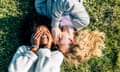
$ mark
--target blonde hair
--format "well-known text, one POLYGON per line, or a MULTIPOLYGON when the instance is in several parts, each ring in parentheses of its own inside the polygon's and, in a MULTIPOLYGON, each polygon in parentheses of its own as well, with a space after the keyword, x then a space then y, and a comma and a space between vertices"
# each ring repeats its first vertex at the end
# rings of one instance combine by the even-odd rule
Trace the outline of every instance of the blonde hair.
POLYGON ((97 31, 84 30, 80 30, 80 31, 75 32, 75 44, 77 44, 73 47, 71 49, 68 53, 65 54, 65 59, 68 63, 72 63, 76 65, 80 64, 80 63, 88 60, 94 57, 99 57, 103 55, 102 52, 102 51, 105 47, 104 41, 105 39, 105 33, 97 31))

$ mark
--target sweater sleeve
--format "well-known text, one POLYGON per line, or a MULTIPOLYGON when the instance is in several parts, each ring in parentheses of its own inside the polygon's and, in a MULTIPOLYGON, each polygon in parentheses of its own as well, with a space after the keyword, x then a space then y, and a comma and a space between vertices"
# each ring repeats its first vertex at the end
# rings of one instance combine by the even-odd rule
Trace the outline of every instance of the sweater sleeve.
POLYGON ((53 3, 52 14, 52 25, 51 23, 52 27, 59 27, 60 22, 64 9, 63 10, 64 5, 63 7, 64 3, 64 1, 62 0, 55 0, 57 1, 53 3))
POLYGON ((89 24, 90 20, 89 16, 87 12, 82 3, 76 1, 71 9, 70 14, 71 19, 73 23, 73 27, 78 30, 79 29, 81 29, 89 24))
POLYGON ((52 52, 51 63, 52 67, 51 68, 52 71, 50 72, 60 72, 60 67, 62 63, 64 58, 63 54, 59 51, 54 51, 56 52, 52 52))
POLYGON ((40 51, 37 52, 38 58, 38 60, 36 64, 36 70, 35 68, 36 71, 34 72, 40 71, 41 72, 47 72, 49 69, 49 64, 50 66, 49 62, 51 57, 51 53, 50 49, 46 48, 42 48, 38 50, 40 51), (47 67, 46 68, 46 66, 47 66, 47 67), (44 70, 45 70, 46 71, 44 71, 44 70))
POLYGON ((51 52, 50 49, 46 48, 42 48, 44 49, 40 49, 38 52, 38 60, 36 64, 36 70, 35 68, 36 72, 38 71, 45 72, 60 72, 60 67, 62 63, 64 57, 62 53, 58 51, 51 52))
POLYGON ((62 17, 65 13, 69 12, 69 11, 72 7, 74 3, 74 0, 57 0, 53 3, 52 16, 52 25, 51 23, 52 27, 58 27, 62 18, 62 17))
POLYGON ((34 3, 36 11, 39 15, 44 14, 42 15, 46 15, 46 0, 35 0, 35 5, 34 3))
POLYGON ((60 23, 62 16, 63 15, 68 12, 68 13, 70 16, 73 23, 73 27, 76 29, 80 29, 88 25, 90 20, 89 16, 82 3, 83 3, 83 0, 79 1, 80 0, 57 0, 55 4, 53 5, 52 18, 52 25, 51 23, 52 27, 58 27, 60 23))
POLYGON ((17 51, 14 55, 12 60, 8 68, 8 72, 28 72, 28 71, 32 65, 37 59, 37 55, 31 51, 30 52, 27 48, 27 46, 20 46, 17 51))

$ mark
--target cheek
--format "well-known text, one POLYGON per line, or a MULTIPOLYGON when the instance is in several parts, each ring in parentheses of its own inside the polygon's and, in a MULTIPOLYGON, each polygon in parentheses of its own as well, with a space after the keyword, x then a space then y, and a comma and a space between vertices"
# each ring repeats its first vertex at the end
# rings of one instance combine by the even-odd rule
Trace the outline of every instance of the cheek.
POLYGON ((59 48, 62 53, 65 53, 69 51, 69 45, 60 45, 59 48))
POLYGON ((60 40, 59 41, 60 44, 65 44, 65 46, 66 46, 71 43, 70 39, 68 38, 63 38, 60 40))
POLYGON ((43 41, 42 39, 40 43, 43 44, 48 44, 48 39, 44 39, 43 41))
POLYGON ((47 44, 49 42, 46 40, 45 39, 44 44, 47 44))

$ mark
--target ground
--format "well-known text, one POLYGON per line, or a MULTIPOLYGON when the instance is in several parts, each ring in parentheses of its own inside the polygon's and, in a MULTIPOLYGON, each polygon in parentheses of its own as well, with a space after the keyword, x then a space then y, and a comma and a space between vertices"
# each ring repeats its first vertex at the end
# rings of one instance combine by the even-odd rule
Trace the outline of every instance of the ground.
MULTIPOLYGON (((61 72, 120 72, 120 34, 120 0, 84 0, 84 5, 90 16, 91 20, 90 25, 86 28, 93 30, 98 30, 106 33, 106 37, 105 41, 106 47, 104 51, 103 50, 104 56, 99 58, 95 58, 87 62, 83 63, 80 63, 82 64, 77 67, 79 68, 71 67, 71 68, 67 66, 65 62, 64 61, 61 67, 61 72)), ((21 42, 19 38, 20 28, 23 23, 24 20, 26 15, 28 15, 32 13, 34 9, 33 0, 0 0, 0 72, 7 72, 7 69, 12 57, 15 52, 17 48, 21 43, 19 42, 21 42)))

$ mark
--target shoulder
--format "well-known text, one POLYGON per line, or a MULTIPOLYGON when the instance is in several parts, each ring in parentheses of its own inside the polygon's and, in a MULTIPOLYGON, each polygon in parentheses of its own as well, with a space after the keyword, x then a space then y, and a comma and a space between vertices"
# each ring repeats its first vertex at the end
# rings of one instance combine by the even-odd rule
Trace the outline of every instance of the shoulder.
POLYGON ((30 46, 24 45, 22 45, 18 47, 17 51, 22 52, 30 50, 30 46))
POLYGON ((54 51, 52 51, 51 55, 53 56, 64 57, 64 55, 58 50, 54 51))

